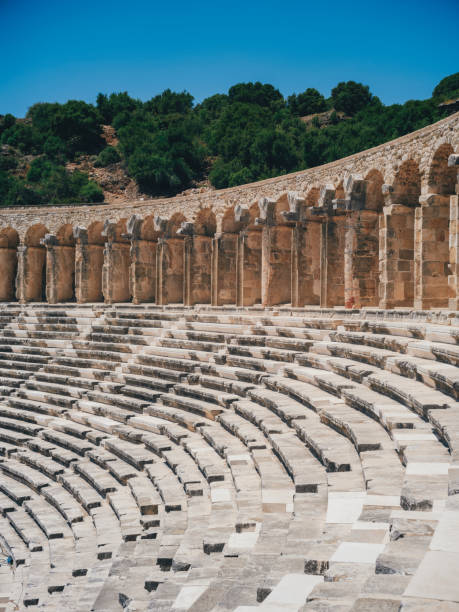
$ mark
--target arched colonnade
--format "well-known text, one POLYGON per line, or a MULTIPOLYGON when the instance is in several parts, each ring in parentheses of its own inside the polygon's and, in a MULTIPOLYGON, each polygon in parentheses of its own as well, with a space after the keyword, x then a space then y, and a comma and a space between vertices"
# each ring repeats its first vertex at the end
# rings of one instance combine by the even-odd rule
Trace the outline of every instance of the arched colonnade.
POLYGON ((200 304, 247 306, 289 304, 293 307, 314 306, 355 308, 366 307, 457 308, 459 299, 459 212, 457 191, 459 158, 450 144, 443 144, 433 153, 426 178, 427 189, 421 189, 421 173, 417 162, 409 158, 400 163, 389 183, 376 167, 365 174, 350 174, 337 184, 314 185, 305 193, 289 191, 274 199, 263 197, 249 205, 227 207, 219 223, 212 208, 201 208, 191 221, 178 211, 167 218, 157 215, 143 217, 136 215, 116 221, 94 221, 86 227, 63 224, 54 234, 42 223, 35 223, 28 228, 22 241, 14 227, 0 229, 0 300, 26 302, 122 302, 195 305, 200 304))

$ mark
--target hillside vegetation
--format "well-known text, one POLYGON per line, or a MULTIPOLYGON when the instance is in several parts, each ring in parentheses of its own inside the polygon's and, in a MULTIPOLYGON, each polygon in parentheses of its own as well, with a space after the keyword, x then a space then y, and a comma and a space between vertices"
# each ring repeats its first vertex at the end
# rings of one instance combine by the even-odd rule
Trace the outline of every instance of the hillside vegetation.
POLYGON ((111 177, 121 191, 130 183, 136 186, 136 195, 169 196, 197 186, 224 188, 276 176, 326 163, 380 144, 426 126, 446 116, 447 112, 439 103, 459 96, 459 72, 444 79, 436 86, 430 99, 386 106, 364 85, 351 81, 339 83, 327 99, 313 87, 286 98, 271 84, 241 83, 230 88, 227 94, 217 94, 196 105, 190 93, 167 90, 145 102, 130 97, 127 93, 98 94, 96 105, 74 100, 64 103, 37 103, 32 106, 23 120, 8 114, 0 117, 0 206, 8 206, 79 202, 101 202, 110 190, 106 187, 111 177))

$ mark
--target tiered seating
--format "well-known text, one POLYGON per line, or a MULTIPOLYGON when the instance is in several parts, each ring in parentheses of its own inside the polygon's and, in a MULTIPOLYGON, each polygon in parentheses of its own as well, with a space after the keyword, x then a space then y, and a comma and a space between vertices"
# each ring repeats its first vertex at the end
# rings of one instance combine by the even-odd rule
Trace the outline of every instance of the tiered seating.
POLYGON ((240 610, 328 610, 421 609, 426 606, 455 606, 459 599, 452 578, 456 570, 459 472, 455 464, 459 438, 457 343, 459 328, 454 318, 432 314, 298 310, 177 309, 126 305, 99 306, 4 305, 0 316, 0 547, 13 561, 14 571, 0 566, 0 591, 13 606, 51 610, 240 610), (443 592, 441 576, 433 586, 427 578, 434 572, 446 575, 443 592))

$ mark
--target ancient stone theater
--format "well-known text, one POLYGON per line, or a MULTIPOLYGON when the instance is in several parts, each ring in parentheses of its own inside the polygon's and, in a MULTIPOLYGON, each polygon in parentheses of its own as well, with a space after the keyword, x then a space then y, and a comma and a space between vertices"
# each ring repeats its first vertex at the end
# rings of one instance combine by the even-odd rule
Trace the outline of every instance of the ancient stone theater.
POLYGON ((0 610, 86 611, 301 612, 450 612, 459 610, 459 191, 459 118, 458 114, 381 146, 323 166, 237 188, 119 204, 0 209, 0 610))

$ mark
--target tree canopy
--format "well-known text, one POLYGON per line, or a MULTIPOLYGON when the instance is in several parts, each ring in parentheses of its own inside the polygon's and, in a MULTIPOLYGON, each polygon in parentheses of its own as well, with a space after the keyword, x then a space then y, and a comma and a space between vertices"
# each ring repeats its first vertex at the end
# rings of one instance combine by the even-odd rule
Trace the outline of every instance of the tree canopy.
POLYGON ((103 190, 83 172, 73 170, 75 160, 90 159, 95 167, 120 167, 137 182, 142 192, 156 196, 175 194, 206 179, 217 189, 233 186, 319 165, 364 150, 423 127, 445 116, 447 111, 438 106, 440 101, 459 95, 459 72, 441 80, 435 88, 431 99, 386 106, 364 84, 353 81, 339 82, 327 100, 316 88, 309 87, 286 98, 273 85, 259 82, 239 83, 230 87, 227 94, 214 94, 196 105, 191 93, 166 90, 144 102, 122 92, 98 95, 95 105, 73 99, 63 104, 41 102, 33 105, 23 120, 9 114, 0 117, 0 206, 69 202, 97 202, 103 199, 103 190), (330 111, 319 120, 305 123, 301 117, 330 111), (111 124, 118 140, 108 143, 104 135, 111 124))

